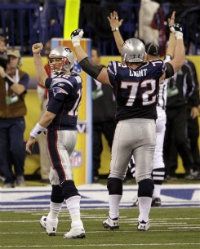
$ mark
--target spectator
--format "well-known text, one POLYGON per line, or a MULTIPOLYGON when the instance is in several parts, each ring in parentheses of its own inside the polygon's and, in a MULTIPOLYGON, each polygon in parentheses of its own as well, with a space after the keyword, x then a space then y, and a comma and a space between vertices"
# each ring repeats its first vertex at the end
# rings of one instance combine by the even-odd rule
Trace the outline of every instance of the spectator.
POLYGON ((191 150, 195 166, 194 171, 193 169, 192 175, 195 179, 196 178, 200 179, 200 161, 199 148, 198 144, 199 132, 198 115, 199 113, 196 107, 193 107, 193 105, 199 103, 200 106, 199 93, 199 85, 196 71, 195 66, 192 61, 187 60, 189 68, 190 66, 191 74, 193 75, 194 85, 194 95, 193 93, 192 98, 189 99, 188 106, 188 134, 190 145, 191 150))
POLYGON ((6 38, 2 36, 0 36, 0 67, 1 65, 4 69, 6 67, 7 61, 7 49, 6 44, 7 46, 6 38))
MULTIPOLYGON (((102 134, 104 135, 111 149, 115 128, 115 109, 116 105, 112 89, 109 85, 103 85, 96 80, 92 78, 92 84, 93 106, 93 180, 97 182, 99 177, 100 159, 101 153, 103 149, 102 140, 102 134)), ((100 65, 100 55, 99 51, 93 47, 91 55, 91 60, 93 64, 100 65)))
POLYGON ((141 4, 139 12, 139 38, 143 40, 145 44, 152 42, 158 45, 159 36, 159 32, 158 30, 151 27, 154 16, 156 12, 157 12, 160 5, 157 3, 151 0, 141 0, 141 4))
MULTIPOLYGON (((51 163, 49 159, 47 147, 47 141, 46 136, 43 132, 38 138, 39 147, 40 151, 40 167, 41 181, 45 183, 49 183, 49 177, 50 167, 51 163)), ((47 104, 48 100, 48 92, 46 88, 44 88, 44 86, 39 83, 38 82, 37 90, 39 99, 41 100, 41 115, 43 114, 46 109, 47 104)), ((45 45, 45 50, 44 48, 45 56, 49 57, 48 56, 50 52, 50 41, 48 41, 45 45)), ((50 78, 51 72, 50 67, 48 63, 44 66, 44 67, 47 74, 50 78)))
POLYGON ((167 108, 166 112, 167 116, 167 120, 165 137, 164 150, 164 156, 167 174, 174 177, 177 164, 177 155, 176 150, 182 158, 186 174, 187 177, 191 178, 191 170, 195 168, 194 162, 188 141, 187 126, 187 105, 190 100, 192 111, 195 117, 198 115, 198 110, 199 100, 195 96, 193 76, 187 61, 182 67, 174 76, 170 81, 168 85, 167 108))
POLYGON ((14 180, 16 185, 20 186, 24 185, 24 166, 25 154, 24 141, 23 137, 25 126, 24 117, 26 113, 26 108, 24 98, 28 84, 29 78, 28 74, 24 72, 19 69, 20 61, 20 54, 18 50, 11 50, 7 52, 8 58, 8 62, 6 66, 6 71, 0 66, 0 165, 1 171, 5 178, 4 187, 14 187, 14 180), (12 165, 14 165, 15 176, 13 173, 12 168, 12 165))

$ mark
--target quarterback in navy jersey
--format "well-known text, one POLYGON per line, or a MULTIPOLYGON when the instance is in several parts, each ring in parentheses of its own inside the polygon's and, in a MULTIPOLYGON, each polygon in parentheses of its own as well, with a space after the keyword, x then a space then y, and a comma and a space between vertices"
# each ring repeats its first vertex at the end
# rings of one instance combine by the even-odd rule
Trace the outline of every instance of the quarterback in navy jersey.
POLYGON ((82 82, 81 78, 78 74, 73 72, 74 59, 72 51, 69 48, 59 47, 52 49, 49 55, 49 63, 51 70, 51 77, 49 78, 46 73, 42 64, 40 53, 43 47, 41 43, 37 43, 32 46, 34 60, 37 73, 39 80, 48 90, 49 99, 46 112, 42 116, 40 120, 31 131, 29 140, 26 145, 27 152, 31 153, 31 147, 35 142, 38 135, 42 132, 46 132, 49 156, 50 156, 51 166, 49 179, 52 186, 50 210, 47 216, 42 216, 40 222, 41 226, 45 229, 48 235, 55 235, 56 233, 58 222, 58 216, 63 203, 65 203, 69 212, 71 219, 71 227, 70 231, 64 234, 64 238, 85 238, 85 231, 80 216, 80 196, 72 178, 72 172, 70 160, 70 156, 74 149, 76 142, 77 130, 76 132, 78 108, 81 98, 82 86, 82 82))
POLYGON ((151 206, 154 185, 151 175, 153 168, 153 157, 155 148, 156 132, 156 127, 155 123, 158 85, 163 79, 171 77, 182 66, 185 57, 183 39, 183 34, 180 29, 174 26, 173 27, 176 39, 176 44, 174 54, 174 58, 163 67, 163 61, 149 62, 145 63, 145 46, 140 40, 133 38, 126 40, 122 47, 122 65, 118 62, 111 62, 107 68, 102 66, 96 66, 91 64, 86 54, 80 45, 80 41, 83 36, 83 30, 79 29, 72 32, 71 37, 75 53, 82 69, 92 77, 104 84, 110 84, 114 87, 117 103, 117 117, 118 121, 114 137, 112 148, 112 152, 110 168, 110 172, 107 184, 109 195, 109 217, 103 223, 104 228, 113 229, 119 228, 119 205, 122 195, 122 182, 126 174, 128 164, 133 153, 136 163, 136 180, 138 184, 138 199, 139 205, 138 230, 145 231, 149 229, 149 214, 151 206))

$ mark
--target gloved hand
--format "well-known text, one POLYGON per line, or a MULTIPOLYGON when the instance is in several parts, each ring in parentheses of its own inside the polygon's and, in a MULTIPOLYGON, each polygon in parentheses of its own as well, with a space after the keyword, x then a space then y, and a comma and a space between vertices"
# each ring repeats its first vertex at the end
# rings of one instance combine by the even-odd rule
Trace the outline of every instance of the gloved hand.
POLYGON ((82 29, 77 29, 73 31, 70 36, 71 36, 71 39, 74 47, 79 46, 80 46, 80 40, 82 39, 84 32, 82 29))
POLYGON ((178 23, 173 24, 175 25, 169 26, 171 32, 174 33, 174 34, 177 40, 178 39, 183 39, 183 33, 182 26, 178 23))

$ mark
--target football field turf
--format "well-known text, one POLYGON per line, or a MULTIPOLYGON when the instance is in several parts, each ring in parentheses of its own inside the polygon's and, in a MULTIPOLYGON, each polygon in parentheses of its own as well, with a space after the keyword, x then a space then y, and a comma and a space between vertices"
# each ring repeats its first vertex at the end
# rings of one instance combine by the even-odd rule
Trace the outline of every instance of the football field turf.
POLYGON ((38 211, 0 212, 0 248, 36 248, 40 249, 51 248, 88 248, 92 249, 99 248, 120 248, 129 249, 133 248, 154 249, 186 249, 184 248, 195 249, 200 248, 200 208, 153 208, 151 212, 151 229, 147 232, 140 232, 136 230, 137 218, 138 213, 137 208, 122 209, 120 213, 121 214, 120 225, 120 229, 115 231, 107 231, 102 226, 102 221, 106 216, 108 210, 86 210, 82 211, 82 215, 86 231, 86 238, 78 240, 67 240, 63 239, 63 233, 69 230, 70 222, 69 217, 65 208, 64 207, 60 215, 57 237, 50 237, 46 235, 44 230, 40 227, 39 222, 40 216, 47 213, 44 211, 38 211))

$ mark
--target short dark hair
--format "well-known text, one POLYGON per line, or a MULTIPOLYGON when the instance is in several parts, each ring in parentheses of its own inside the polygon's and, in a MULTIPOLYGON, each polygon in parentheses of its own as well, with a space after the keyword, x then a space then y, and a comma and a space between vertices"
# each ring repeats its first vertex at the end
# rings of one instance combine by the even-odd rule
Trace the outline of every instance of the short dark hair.
POLYGON ((97 52, 97 56, 100 57, 101 55, 99 49, 96 47, 92 47, 92 50, 95 50, 97 52))
POLYGON ((146 53, 153 56, 158 56, 159 54, 159 46, 152 42, 151 43, 147 43, 145 46, 146 53))

